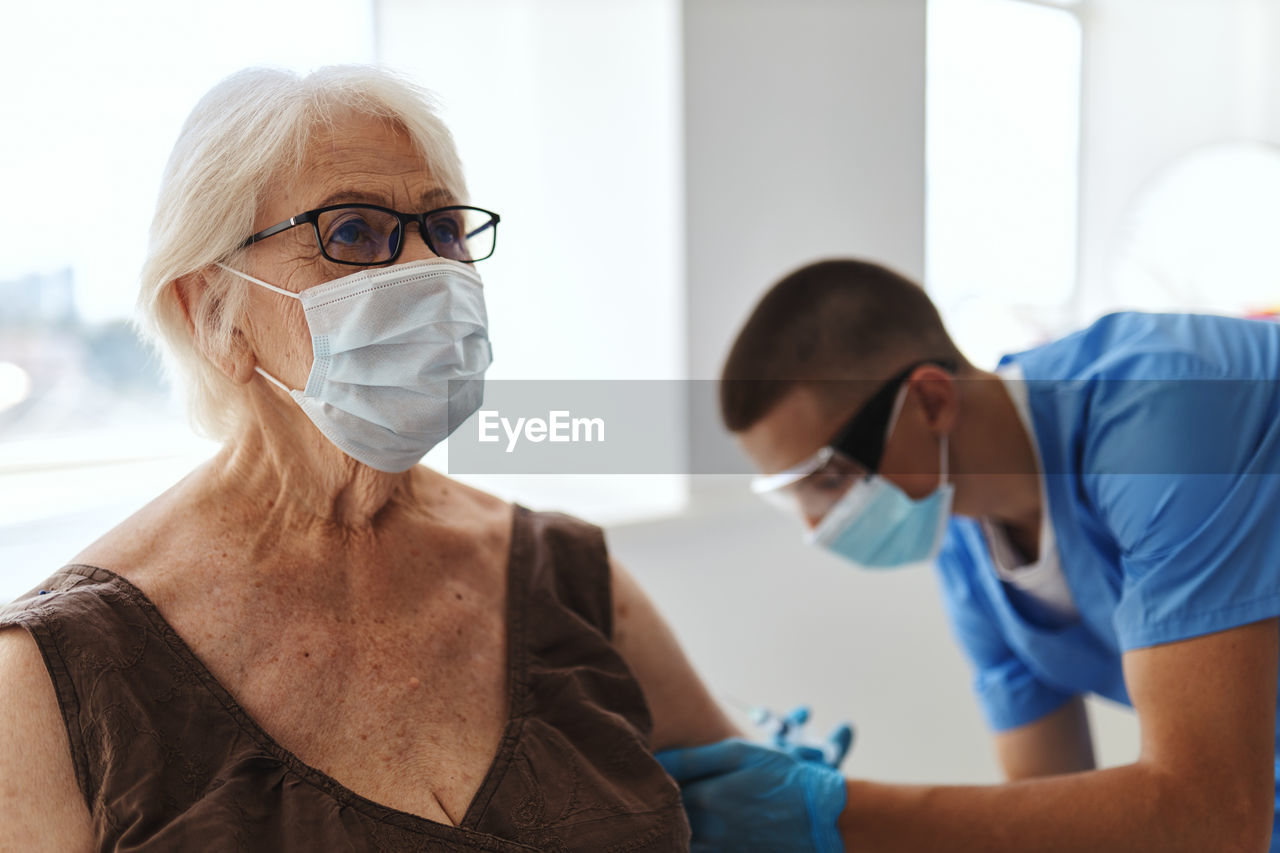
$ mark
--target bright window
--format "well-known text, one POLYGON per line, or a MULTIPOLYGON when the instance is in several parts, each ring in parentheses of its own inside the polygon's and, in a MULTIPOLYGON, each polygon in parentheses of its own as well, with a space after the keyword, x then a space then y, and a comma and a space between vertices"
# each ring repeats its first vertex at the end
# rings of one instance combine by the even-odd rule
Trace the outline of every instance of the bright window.
POLYGON ((0 74, 8 82, 0 101, 7 128, 0 143, 0 178, 7 200, 0 208, 0 233, 20 240, 0 253, 0 601, 7 600, 45 577, 95 537, 167 487, 211 452, 212 446, 195 438, 162 386, 158 369, 129 326, 160 174, 182 122, 200 96, 226 74, 248 65, 267 64, 303 70, 332 62, 369 62, 374 58, 371 4, 320 0, 236 0, 199 4, 153 0, 77 1, 57 4, 10 4, 0 34, 0 74))
POLYGON ((1184 155, 1152 177, 1128 205, 1108 258, 1108 289, 1101 310, 1126 309, 1203 312, 1280 317, 1280 293, 1275 284, 1280 261, 1280 149, 1267 143, 1231 142, 1206 146, 1184 155))
POLYGON ((959 345, 978 366, 989 367, 1001 352, 1035 343, 1055 333, 1076 288, 1081 74, 1081 26, 1074 12, 1023 0, 930 0, 928 8, 926 122, 926 262, 928 286, 959 345))

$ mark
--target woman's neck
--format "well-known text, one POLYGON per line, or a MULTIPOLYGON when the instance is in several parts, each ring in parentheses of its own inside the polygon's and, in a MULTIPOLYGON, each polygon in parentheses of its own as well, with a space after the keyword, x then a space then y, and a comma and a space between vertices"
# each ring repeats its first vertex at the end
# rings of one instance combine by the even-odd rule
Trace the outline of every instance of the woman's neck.
POLYGON ((243 499, 247 510, 266 514, 289 526, 317 526, 353 531, 370 529, 386 517, 388 509, 411 499, 415 486, 414 469, 398 474, 383 473, 360 463, 342 452, 313 427, 299 411, 299 418, 248 419, 246 428, 212 461, 212 473, 220 488, 243 499))

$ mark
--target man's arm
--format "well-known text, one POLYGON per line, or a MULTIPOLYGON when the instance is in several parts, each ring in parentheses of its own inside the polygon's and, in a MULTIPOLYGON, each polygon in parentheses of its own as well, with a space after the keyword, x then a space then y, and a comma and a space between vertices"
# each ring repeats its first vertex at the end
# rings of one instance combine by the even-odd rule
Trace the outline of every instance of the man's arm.
POLYGON ((1093 746, 1086 709, 1082 697, 1076 697, 1059 709, 1032 723, 996 735, 996 750, 1007 779, 1014 781, 1091 770, 1095 768, 1093 746))
POLYGON ((718 705, 692 667, 671 630, 649 599, 628 572, 615 561, 611 560, 614 619, 614 644, 632 669, 644 692, 653 718, 653 732, 650 746, 655 751, 671 748, 703 745, 739 735, 737 729, 718 705))
POLYGON ((51 681, 37 646, 25 630, 13 629, 0 630, 0 850, 26 851, 50 853, 88 851, 94 848, 94 835, 87 806, 75 780, 68 740, 51 681))
POLYGON ((1274 766, 1276 697, 1280 647, 1275 619, 1193 639, 1129 652, 1124 659, 1126 681, 1141 724, 1141 756, 1129 766, 986 787, 897 786, 849 780, 847 805, 838 822, 848 850, 864 853, 929 850, 994 853, 1032 849, 1046 853, 1170 851, 1218 851, 1222 853, 1266 853, 1274 815, 1274 766))

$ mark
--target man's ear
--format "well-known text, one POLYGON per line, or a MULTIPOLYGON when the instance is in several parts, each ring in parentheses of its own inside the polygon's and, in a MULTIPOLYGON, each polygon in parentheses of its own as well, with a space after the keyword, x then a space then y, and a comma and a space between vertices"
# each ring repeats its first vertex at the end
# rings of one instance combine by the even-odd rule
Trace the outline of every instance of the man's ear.
POLYGON ((201 270, 176 279, 173 284, 175 295, 184 316, 195 347, 212 363, 231 380, 237 384, 247 384, 253 377, 256 360, 251 347, 239 328, 233 329, 230 341, 225 345, 217 341, 212 326, 213 320, 218 314, 217 298, 208 286, 205 271, 201 270))
POLYGON ((961 382, 957 377, 937 365, 925 364, 916 370, 910 380, 914 390, 918 395, 930 428, 936 435, 949 434, 953 430, 960 406, 961 382))

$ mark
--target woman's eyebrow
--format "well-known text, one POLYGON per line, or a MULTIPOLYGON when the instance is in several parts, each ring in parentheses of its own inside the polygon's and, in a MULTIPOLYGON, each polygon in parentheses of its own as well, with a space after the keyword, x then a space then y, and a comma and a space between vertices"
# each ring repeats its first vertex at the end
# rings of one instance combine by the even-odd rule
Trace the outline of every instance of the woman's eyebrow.
POLYGON ((437 188, 427 192, 422 198, 423 210, 428 210, 437 207, 452 205, 458 203, 456 197, 451 191, 441 188, 437 188))
MULTIPOLYGON (((384 195, 357 190, 341 190, 331 194, 315 206, 319 208, 337 204, 370 204, 385 207, 390 207, 384 195)), ((437 188, 428 191, 422 197, 420 210, 428 210, 438 207, 456 204, 456 198, 451 191, 441 188, 437 188)))
POLYGON ((350 203, 357 204, 372 204, 386 207, 386 198, 380 195, 364 192, 357 190, 340 190, 328 196, 317 204, 317 208, 338 204, 350 203))

